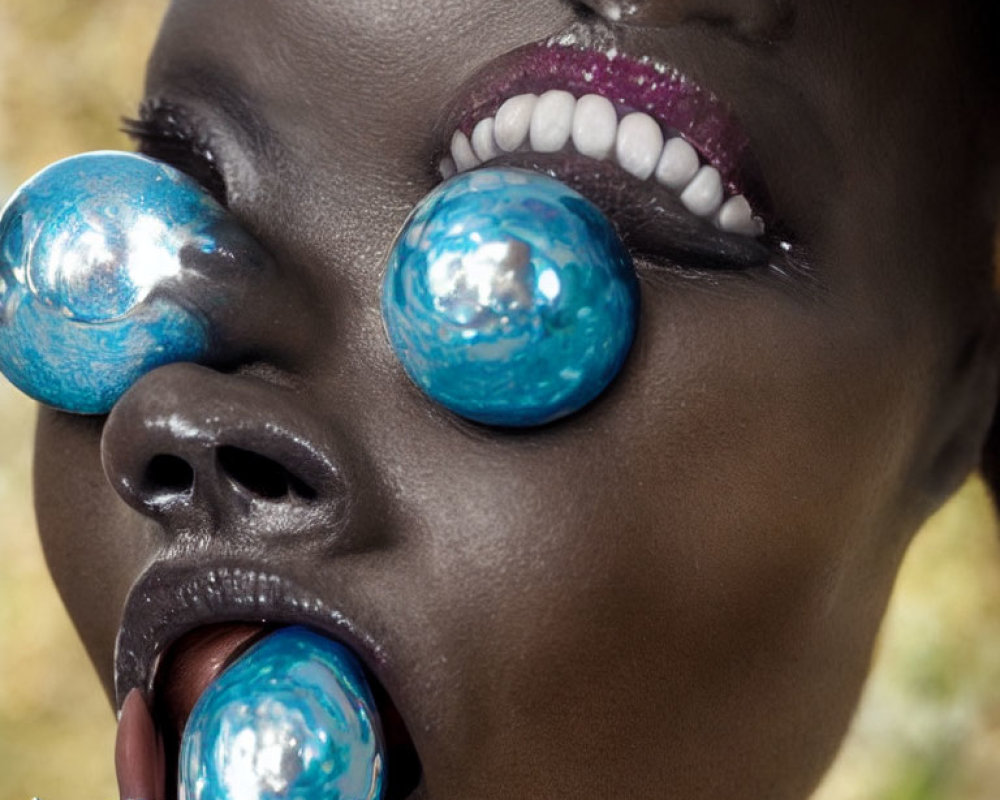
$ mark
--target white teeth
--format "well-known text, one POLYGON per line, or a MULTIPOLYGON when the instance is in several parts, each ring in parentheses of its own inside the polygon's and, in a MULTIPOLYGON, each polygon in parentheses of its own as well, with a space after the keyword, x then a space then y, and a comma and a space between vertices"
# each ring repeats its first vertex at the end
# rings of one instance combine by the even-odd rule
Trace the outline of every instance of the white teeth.
POLYGON ((752 236, 760 236, 764 232, 762 220, 754 217, 750 204, 742 194, 730 198, 723 204, 718 213, 715 221, 717 226, 724 231, 752 236))
POLYGON ((535 152, 546 153, 559 152, 569 142, 577 100, 570 92, 559 90, 551 90, 540 96, 532 114, 530 126, 530 146, 535 152))
POLYGON ((513 97, 503 103, 496 114, 494 128, 494 137, 497 145, 502 151, 513 152, 522 146, 527 138, 534 108, 538 101, 538 97, 532 93, 513 97))
POLYGON ((441 161, 439 167, 439 171, 443 179, 447 180, 457 174, 457 168, 453 159, 451 156, 445 156, 441 161))
POLYGON ((584 156, 600 160, 609 157, 614 149, 618 127, 618 118, 613 104, 601 95, 589 94, 580 98, 577 102, 573 120, 572 138, 575 149, 584 156))
POLYGON ((462 172, 473 169, 481 163, 474 153, 468 139, 464 133, 460 131, 455 131, 451 144, 451 155, 458 171, 462 172))
POLYGON ((677 193, 684 206, 695 215, 710 220, 724 232, 757 237, 764 233, 764 225, 743 194, 727 198, 720 173, 716 168, 704 165, 694 147, 677 135, 665 141, 659 124, 651 115, 641 112, 629 113, 619 120, 617 110, 611 101, 601 95, 587 94, 577 100, 569 91, 551 90, 541 95, 523 94, 508 99, 497 110, 495 117, 480 119, 469 137, 459 130, 452 136, 450 152, 439 164, 440 174, 445 180, 503 155, 530 147, 536 153, 556 153, 571 144, 580 155, 599 160, 614 157, 621 168, 642 181, 654 176, 658 183, 677 193))
POLYGON ((494 118, 485 118, 476 125, 473 131, 471 139, 472 149, 480 161, 486 162, 500 155, 500 151, 496 144, 494 137, 494 118))
POLYGON ((712 216, 718 211, 723 201, 724 193, 720 173, 713 166, 703 166, 697 173, 694 178, 680 196, 681 201, 694 214, 704 217, 712 216))
POLYGON ((647 114, 637 112, 626 115, 619 123, 616 142, 616 158, 621 167, 641 180, 645 180, 651 176, 659 161, 664 144, 663 135, 657 122, 647 114))
POLYGON ((655 173, 658 182, 676 191, 683 190, 694 178, 700 166, 700 161, 697 153, 694 148, 680 137, 675 137, 666 142, 655 173))

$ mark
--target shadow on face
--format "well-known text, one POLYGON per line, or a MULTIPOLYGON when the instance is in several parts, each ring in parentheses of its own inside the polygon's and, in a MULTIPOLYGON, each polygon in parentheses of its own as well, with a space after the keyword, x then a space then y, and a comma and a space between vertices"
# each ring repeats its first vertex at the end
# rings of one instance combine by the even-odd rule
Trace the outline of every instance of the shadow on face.
MULTIPOLYGON (((875 631, 909 535, 974 466, 992 411, 994 377, 988 278, 990 231, 974 104, 980 99, 964 60, 962 30, 946 2, 918 10, 888 1, 853 9, 834 1, 517 3, 269 2, 177 0, 150 63, 147 96, 182 111, 213 154, 230 209, 274 257, 278 276, 267 293, 243 292, 240 356, 221 368, 173 364, 136 382, 106 421, 42 413, 35 466, 39 522, 51 570, 110 693, 114 644, 129 589, 147 569, 188 574, 239 565, 301 586, 347 620, 378 656, 378 673, 418 753, 426 796, 436 800, 524 796, 803 798, 817 781, 839 742, 865 673, 875 631), (407 380, 385 338, 378 301, 385 258, 408 211, 433 187, 452 133, 448 113, 471 104, 503 54, 570 30, 582 44, 674 66, 730 105, 746 131, 774 208, 773 258, 752 269, 708 269, 635 251, 641 294, 639 332, 625 368, 603 395, 575 415, 540 428, 513 432, 475 426, 437 407, 407 380)), ((579 184, 618 225, 626 243, 645 225, 647 183, 606 170, 579 184), (640 211, 617 215, 616 201, 640 211)), ((287 621, 275 598, 255 616, 287 621)), ((583 174, 573 154, 558 168, 583 174)), ((235 601, 221 617, 240 619, 235 601)))

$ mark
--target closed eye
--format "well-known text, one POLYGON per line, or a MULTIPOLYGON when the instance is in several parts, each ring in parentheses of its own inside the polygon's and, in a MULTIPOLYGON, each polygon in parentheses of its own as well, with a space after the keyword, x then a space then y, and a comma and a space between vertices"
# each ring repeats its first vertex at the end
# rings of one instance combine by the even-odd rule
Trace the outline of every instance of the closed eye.
POLYGON ((227 188, 209 144, 177 107, 160 101, 146 101, 140 106, 138 118, 122 117, 122 130, 137 143, 137 148, 140 153, 171 165, 193 178, 223 206, 227 205, 227 188))

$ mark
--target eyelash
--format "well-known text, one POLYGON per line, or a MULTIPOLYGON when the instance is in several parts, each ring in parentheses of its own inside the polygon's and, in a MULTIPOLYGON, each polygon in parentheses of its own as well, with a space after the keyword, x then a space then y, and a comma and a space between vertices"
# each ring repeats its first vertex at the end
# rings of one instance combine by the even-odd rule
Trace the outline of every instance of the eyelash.
POLYGON ((204 137, 199 135, 178 109, 166 103, 155 101, 146 101, 140 107, 137 117, 123 116, 121 130, 137 143, 139 152, 152 158, 168 163, 196 180, 223 206, 227 205, 227 187, 213 154, 204 137))

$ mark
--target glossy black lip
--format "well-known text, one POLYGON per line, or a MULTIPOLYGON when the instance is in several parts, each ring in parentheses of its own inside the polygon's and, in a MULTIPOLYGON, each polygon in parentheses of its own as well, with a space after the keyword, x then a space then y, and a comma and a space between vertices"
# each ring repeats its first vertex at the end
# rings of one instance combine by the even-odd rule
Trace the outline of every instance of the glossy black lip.
POLYGON ((115 646, 114 671, 116 701, 119 709, 130 689, 138 688, 151 698, 157 664, 170 645, 186 633, 204 625, 228 622, 248 622, 272 625, 301 624, 314 627, 350 648, 377 679, 386 685, 387 662, 384 652, 371 635, 340 611, 300 585, 267 569, 248 563, 227 563, 210 566, 190 564, 181 565, 161 563, 152 565, 139 579, 129 593, 115 646))

